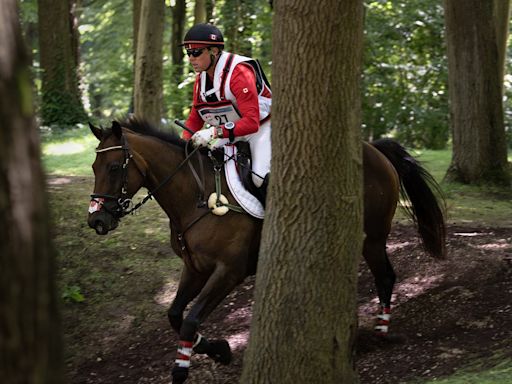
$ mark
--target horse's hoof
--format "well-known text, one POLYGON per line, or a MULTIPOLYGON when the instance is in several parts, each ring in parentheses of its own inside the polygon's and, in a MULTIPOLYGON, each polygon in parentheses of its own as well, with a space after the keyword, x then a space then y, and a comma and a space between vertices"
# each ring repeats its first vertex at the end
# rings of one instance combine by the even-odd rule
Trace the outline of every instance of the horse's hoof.
POLYGON ((188 368, 181 367, 177 366, 175 366, 172 370, 172 384, 181 384, 185 382, 188 377, 188 368))
POLYGON ((207 353, 209 357, 213 359, 214 361, 224 365, 228 365, 232 359, 232 353, 229 344, 226 340, 214 340, 209 342, 210 346, 209 352, 207 353))

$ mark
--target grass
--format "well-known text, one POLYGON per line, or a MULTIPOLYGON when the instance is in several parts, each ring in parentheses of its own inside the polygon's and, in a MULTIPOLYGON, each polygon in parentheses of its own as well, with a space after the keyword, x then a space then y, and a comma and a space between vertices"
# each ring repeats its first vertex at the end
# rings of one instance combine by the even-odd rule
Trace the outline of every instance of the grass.
POLYGON ((94 149, 98 143, 97 139, 93 136, 88 128, 83 127, 63 132, 45 132, 42 136, 42 141, 43 165, 48 175, 77 176, 92 176, 91 166, 95 156, 94 149))
POLYGON ((448 210, 448 221, 450 224, 480 226, 489 226, 512 227, 512 222, 510 216, 512 212, 512 189, 489 186, 471 186, 458 183, 448 183, 443 181, 444 176, 451 160, 451 151, 447 150, 425 150, 423 151, 413 151, 415 157, 419 159, 432 174, 436 180, 440 183, 445 196, 448 210))
POLYGON ((415 381, 414 384, 507 384, 511 383, 512 377, 512 361, 506 353, 502 354, 498 353, 491 359, 474 361, 469 367, 462 370, 449 377, 439 379, 424 381, 415 381))

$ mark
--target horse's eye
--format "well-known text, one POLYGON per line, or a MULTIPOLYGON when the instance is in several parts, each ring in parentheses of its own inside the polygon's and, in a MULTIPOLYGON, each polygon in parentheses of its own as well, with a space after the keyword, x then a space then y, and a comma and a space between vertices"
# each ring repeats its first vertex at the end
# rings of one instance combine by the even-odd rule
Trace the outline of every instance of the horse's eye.
POLYGON ((113 173, 119 171, 121 169, 121 165, 117 163, 114 163, 109 166, 109 172, 113 173))

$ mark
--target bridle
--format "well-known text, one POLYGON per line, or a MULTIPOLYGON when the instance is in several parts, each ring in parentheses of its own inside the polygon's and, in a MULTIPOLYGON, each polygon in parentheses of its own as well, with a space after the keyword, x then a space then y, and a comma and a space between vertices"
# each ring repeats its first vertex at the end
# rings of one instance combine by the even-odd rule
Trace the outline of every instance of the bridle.
MULTIPOLYGON (((132 199, 128 197, 128 165, 133 157, 130 151, 128 144, 124 135, 121 135, 121 145, 113 146, 95 150, 96 154, 116 150, 122 150, 124 155, 124 160, 122 165, 121 186, 121 192, 119 197, 111 195, 94 193, 90 195, 92 201, 103 207, 107 212, 117 219, 133 213, 144 205, 147 201, 151 199, 156 192, 173 178, 182 167, 186 164, 199 148, 198 146, 191 152, 187 154, 184 160, 156 187, 151 191, 140 202, 133 206, 132 199), (112 201, 116 204, 113 209, 108 207, 103 201, 112 201)), ((145 179, 146 175, 139 167, 134 160, 135 167, 142 175, 145 179)))
MULTIPOLYGON (((95 193, 91 194, 91 201, 95 201, 99 205, 100 205, 109 213, 114 217, 118 219, 130 212, 130 206, 132 205, 132 201, 128 196, 128 165, 133 156, 130 151, 124 136, 121 136, 122 145, 108 147, 94 150, 97 153, 102 153, 117 150, 122 150, 124 155, 124 160, 122 165, 121 184, 121 192, 119 197, 111 195, 95 193), (115 203, 114 209, 110 207, 103 201, 114 201, 115 203)), ((137 169, 144 175, 144 174, 136 164, 137 169)))

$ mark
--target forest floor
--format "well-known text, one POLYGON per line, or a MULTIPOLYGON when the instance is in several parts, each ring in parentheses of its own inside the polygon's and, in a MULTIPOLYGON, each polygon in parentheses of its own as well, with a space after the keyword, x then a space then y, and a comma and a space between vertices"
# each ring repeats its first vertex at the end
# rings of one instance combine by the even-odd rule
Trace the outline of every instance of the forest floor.
MULTIPOLYGON (((484 227, 473 225, 448 225, 448 257, 444 260, 434 260, 427 257, 420 247, 413 225, 396 223, 387 244, 390 258, 398 278, 395 288, 390 337, 386 339, 375 337, 372 332, 376 302, 373 279, 365 263, 361 262, 359 277, 359 327, 356 345, 356 364, 361 384, 410 383, 448 376, 459 370, 483 370, 505 361, 512 365, 512 229, 508 227, 484 227)), ((134 317, 119 308, 115 336, 108 327, 94 333, 80 332, 81 322, 76 320, 81 310, 64 311, 64 330, 69 349, 76 352, 67 361, 67 382, 77 384, 124 383, 170 383, 170 369, 174 363, 177 339, 167 323, 166 310, 161 301, 168 305, 172 297, 175 286, 169 286, 161 292, 145 292, 146 277, 130 283, 140 286, 132 301, 149 301, 157 294, 162 300, 153 299, 154 313, 148 321, 134 321, 134 317)), ((253 296, 254 278, 249 278, 218 307, 201 328, 201 333, 212 339, 223 338, 229 341, 233 352, 233 360, 229 366, 218 365, 203 355, 193 355, 188 383, 238 383, 242 369, 243 357, 249 333, 253 296)), ((144 249, 145 254, 153 252, 164 258, 176 258, 170 249, 156 242, 153 249, 144 249)), ((95 321, 99 324, 107 319, 106 313, 97 311, 95 321)), ((178 277, 178 270, 172 270, 173 274, 178 277)))

